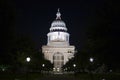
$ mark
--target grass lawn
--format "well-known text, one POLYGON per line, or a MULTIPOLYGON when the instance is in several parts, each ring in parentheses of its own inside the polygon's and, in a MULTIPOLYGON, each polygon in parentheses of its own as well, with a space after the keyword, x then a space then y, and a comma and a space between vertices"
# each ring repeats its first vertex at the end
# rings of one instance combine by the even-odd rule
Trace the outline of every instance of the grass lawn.
POLYGON ((76 75, 76 79, 79 80, 120 80, 120 74, 114 74, 110 73, 112 74, 80 74, 76 75))
POLYGON ((1 74, 0 72, 0 80, 36 80, 40 79, 43 75, 42 75, 39 73, 31 73, 25 74, 27 73, 22 74, 18 74, 8 73, 3 73, 1 74))

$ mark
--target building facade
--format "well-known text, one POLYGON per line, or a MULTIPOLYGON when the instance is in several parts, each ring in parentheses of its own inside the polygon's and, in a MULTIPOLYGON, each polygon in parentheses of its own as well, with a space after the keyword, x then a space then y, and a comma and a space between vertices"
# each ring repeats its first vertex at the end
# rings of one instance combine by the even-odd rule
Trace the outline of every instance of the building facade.
POLYGON ((61 20, 61 14, 58 8, 58 11, 56 15, 56 19, 51 23, 50 31, 47 35, 48 39, 47 41, 47 45, 43 45, 42 48, 42 53, 44 54, 44 58, 48 60, 52 63, 53 63, 54 66, 53 71, 57 72, 61 72, 62 70, 62 66, 66 64, 66 62, 70 61, 68 60, 74 57, 75 50, 75 46, 70 45, 69 41, 69 37, 70 35, 67 31, 66 25, 64 21, 61 20))

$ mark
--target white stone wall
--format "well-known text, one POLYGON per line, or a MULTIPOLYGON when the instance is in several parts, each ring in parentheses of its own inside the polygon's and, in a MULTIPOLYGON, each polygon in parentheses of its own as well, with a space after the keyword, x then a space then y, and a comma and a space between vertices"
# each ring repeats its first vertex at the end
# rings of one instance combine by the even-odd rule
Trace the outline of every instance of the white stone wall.
POLYGON ((64 56, 64 64, 70 59, 73 57, 74 57, 74 53, 75 47, 73 46, 69 46, 63 47, 65 46, 61 47, 57 46, 59 47, 55 46, 57 47, 50 46, 43 46, 42 49, 42 53, 44 53, 44 56, 48 61, 49 59, 52 64, 53 62, 53 55, 58 52, 63 54, 64 56), (69 53, 70 52, 72 53, 69 53))

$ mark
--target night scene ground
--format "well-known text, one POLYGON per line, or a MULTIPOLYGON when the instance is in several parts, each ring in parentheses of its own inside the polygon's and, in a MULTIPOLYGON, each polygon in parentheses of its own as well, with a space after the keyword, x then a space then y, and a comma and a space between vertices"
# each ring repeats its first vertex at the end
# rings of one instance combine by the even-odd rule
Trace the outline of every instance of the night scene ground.
POLYGON ((120 7, 119 3, 111 0, 91 0, 87 1, 87 0, 72 1, 58 0, 54 1, 28 0, 0 0, 0 56, 0 80, 120 80, 120 52, 119 47, 120 21, 119 23, 120 15, 120 7), (56 14, 58 7, 60 10, 62 20, 66 23, 66 26, 70 35, 70 41, 69 39, 70 44, 75 46, 75 51, 74 58, 70 59, 66 64, 62 66, 62 73, 54 74, 53 70, 54 66, 50 61, 45 59, 42 50, 42 45, 47 45, 47 35, 51 26, 52 21, 54 21, 56 17, 56 14))

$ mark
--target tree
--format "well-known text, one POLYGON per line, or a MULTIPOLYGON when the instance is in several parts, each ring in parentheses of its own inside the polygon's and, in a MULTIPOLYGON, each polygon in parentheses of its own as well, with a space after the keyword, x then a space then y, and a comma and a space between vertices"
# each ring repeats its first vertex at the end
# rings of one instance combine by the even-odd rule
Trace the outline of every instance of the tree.
MULTIPOLYGON (((14 46, 11 50, 10 48, 9 54, 10 60, 9 64, 13 66, 14 68, 18 69, 23 68, 26 64, 26 57, 31 57, 32 59, 32 55, 33 56, 35 52, 35 48, 34 41, 32 41, 32 39, 30 37, 22 35, 18 35, 14 38, 16 38, 14 42, 14 46)), ((32 61, 31 59, 31 63, 32 65, 32 61)))
MULTIPOLYGON (((117 22, 115 22, 118 14, 117 12, 118 8, 117 7, 113 7, 113 9, 111 5, 113 3, 109 2, 105 2, 103 6, 104 7, 100 7, 102 8, 96 10, 96 15, 94 17, 96 18, 94 18, 96 22, 94 23, 97 23, 93 25, 89 24, 88 25, 87 38, 86 43, 83 49, 84 49, 89 56, 92 56, 96 58, 97 59, 97 63, 102 65, 103 64, 104 64, 115 69, 116 67, 117 69, 119 65, 120 66, 118 62, 118 39, 119 41, 118 37, 119 31, 118 33, 119 28, 118 30, 118 24, 114 24, 117 22)), ((83 53, 82 51, 81 54, 83 53)), ((115 5, 114 3, 113 5, 115 5)))

